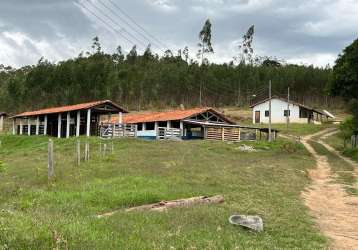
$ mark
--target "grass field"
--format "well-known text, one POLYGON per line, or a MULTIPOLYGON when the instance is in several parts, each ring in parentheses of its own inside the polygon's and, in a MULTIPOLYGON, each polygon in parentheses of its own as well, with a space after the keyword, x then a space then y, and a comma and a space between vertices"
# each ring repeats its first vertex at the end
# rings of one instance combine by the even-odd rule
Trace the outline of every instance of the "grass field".
POLYGON ((314 162, 302 145, 279 140, 271 145, 266 142, 246 143, 254 146, 260 152, 241 152, 236 144, 202 141, 165 142, 133 140, 122 140, 114 141, 114 152, 103 157, 99 156, 99 139, 89 138, 91 157, 90 162, 75 166, 75 139, 54 139, 55 169, 56 176, 53 181, 47 182, 47 138, 40 137, 0 136, 1 144, 0 155, 0 249, 196 249, 323 249, 327 247, 327 242, 316 227, 301 200, 300 193, 309 183, 307 169, 314 167, 314 162), (189 208, 177 208, 164 213, 150 212, 119 212, 110 217, 99 219, 94 215, 104 212, 158 201, 202 195, 215 195, 222 194, 226 201, 218 205, 202 205, 189 208), (228 224, 228 217, 235 213, 262 215, 266 227, 263 233, 254 233, 228 224))

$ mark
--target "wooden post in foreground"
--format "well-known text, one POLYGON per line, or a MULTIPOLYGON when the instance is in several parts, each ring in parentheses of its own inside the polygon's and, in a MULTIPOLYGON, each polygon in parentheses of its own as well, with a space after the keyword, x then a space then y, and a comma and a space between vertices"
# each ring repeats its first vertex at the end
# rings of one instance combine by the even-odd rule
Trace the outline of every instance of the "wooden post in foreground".
POLYGON ((48 179, 50 180, 54 174, 53 159, 53 143, 52 139, 49 139, 48 146, 48 179))
POLYGON ((77 140, 76 148, 77 164, 79 167, 81 159, 80 146, 80 140, 77 140))
POLYGON ((90 157, 89 156, 89 144, 87 141, 85 144, 85 161, 88 161, 90 157))

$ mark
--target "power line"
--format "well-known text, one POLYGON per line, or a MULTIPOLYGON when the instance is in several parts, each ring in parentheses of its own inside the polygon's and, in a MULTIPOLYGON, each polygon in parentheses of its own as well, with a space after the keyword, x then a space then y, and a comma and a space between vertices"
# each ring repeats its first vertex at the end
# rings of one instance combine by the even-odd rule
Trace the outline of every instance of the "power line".
MULTIPOLYGON (((123 22, 129 26, 132 30, 138 34, 147 41, 151 44, 152 42, 150 38, 149 38, 144 34, 140 31, 139 31, 129 22, 124 18, 119 15, 109 7, 101 1, 98 1, 102 6, 111 12, 111 13, 117 17, 123 22)), ((152 44, 155 46, 159 49, 160 49, 156 44, 152 44)))
POLYGON ((78 2, 74 4, 78 4, 81 5, 84 9, 95 17, 103 23, 106 27, 106 28, 111 30, 123 37, 125 40, 131 44, 135 44, 135 43, 125 36, 120 32, 116 29, 111 27, 111 25, 107 22, 97 15, 87 7, 83 4, 79 2, 78 2))
POLYGON ((130 20, 140 29, 146 34, 151 37, 157 42, 165 48, 168 49, 170 48, 165 44, 152 35, 148 32, 139 24, 122 9, 114 2, 111 0, 108 1, 114 6, 124 15, 130 20))
POLYGON ((144 47, 148 46, 145 44, 136 37, 130 33, 125 29, 117 22, 111 17, 109 15, 108 16, 106 12, 99 8, 89 0, 87 0, 87 2, 108 19, 116 25, 122 30, 124 31, 131 37, 139 43, 143 45, 144 47))

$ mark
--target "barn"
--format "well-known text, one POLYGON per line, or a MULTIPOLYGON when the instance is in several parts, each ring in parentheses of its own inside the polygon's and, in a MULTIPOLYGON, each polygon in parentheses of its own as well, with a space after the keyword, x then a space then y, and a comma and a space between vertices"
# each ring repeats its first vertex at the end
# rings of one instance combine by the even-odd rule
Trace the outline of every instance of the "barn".
POLYGON ((102 129, 101 137, 115 137, 127 134, 135 137, 147 139, 178 139, 180 140, 201 139, 229 141, 252 140, 256 140, 261 133, 268 133, 267 129, 263 128, 257 128, 241 126, 230 119, 220 112, 212 108, 202 108, 196 108, 181 110, 176 110, 160 112, 153 112, 124 114, 123 119, 124 128, 120 132, 116 131, 122 127, 117 117, 112 117, 111 121, 104 121, 101 123, 102 129))
POLYGON ((109 100, 102 100, 100 101, 96 101, 66 106, 54 107, 21 113, 11 117, 13 120, 13 126, 12 130, 13 134, 24 135, 47 135, 57 137, 65 137, 85 135, 88 136, 99 134, 99 124, 102 116, 109 116, 116 115, 117 117, 121 117, 123 113, 129 112, 117 104, 109 100))
POLYGON ((271 99, 271 123, 286 123, 288 119, 290 123, 310 123, 319 124, 326 121, 333 117, 328 112, 324 112, 293 101, 287 101, 287 99, 282 98, 274 96, 270 99, 266 99, 258 102, 252 105, 251 107, 253 111, 253 124, 265 124, 269 123, 269 102, 271 99))

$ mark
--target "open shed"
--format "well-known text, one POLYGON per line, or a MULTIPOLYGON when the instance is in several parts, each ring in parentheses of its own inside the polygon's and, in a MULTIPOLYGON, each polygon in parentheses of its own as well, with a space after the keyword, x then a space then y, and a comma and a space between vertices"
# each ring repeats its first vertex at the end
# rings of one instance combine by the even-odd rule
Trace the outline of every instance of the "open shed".
MULTIPOLYGON (((268 133, 265 128, 255 128, 240 126, 223 114, 212 108, 191 108, 193 109, 167 111, 161 112, 151 112, 132 114, 125 114, 123 117, 123 124, 119 122, 117 117, 113 117, 110 121, 103 121, 101 124, 101 137, 117 137, 132 136, 140 138, 153 139, 203 139, 229 141, 252 140, 256 140, 261 133, 268 133)), ((274 131, 274 137, 278 131, 274 131)))
POLYGON ((13 120, 13 134, 25 135, 45 135, 61 137, 65 137, 85 135, 90 136, 99 134, 99 125, 100 117, 104 115, 110 116, 115 115, 121 119, 123 113, 127 113, 126 110, 110 100, 100 100, 102 101, 97 101, 72 105, 42 109, 38 110, 21 113, 11 117, 13 120))

